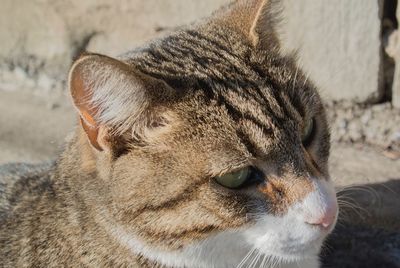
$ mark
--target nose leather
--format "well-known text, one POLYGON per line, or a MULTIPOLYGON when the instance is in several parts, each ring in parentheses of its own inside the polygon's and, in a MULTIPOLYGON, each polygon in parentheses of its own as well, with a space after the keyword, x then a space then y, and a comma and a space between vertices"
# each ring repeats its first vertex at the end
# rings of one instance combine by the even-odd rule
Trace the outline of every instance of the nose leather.
POLYGON ((332 202, 326 209, 322 214, 316 217, 311 217, 306 220, 306 223, 313 225, 320 226, 324 228, 327 228, 331 226, 335 221, 338 209, 337 204, 336 202, 332 202))

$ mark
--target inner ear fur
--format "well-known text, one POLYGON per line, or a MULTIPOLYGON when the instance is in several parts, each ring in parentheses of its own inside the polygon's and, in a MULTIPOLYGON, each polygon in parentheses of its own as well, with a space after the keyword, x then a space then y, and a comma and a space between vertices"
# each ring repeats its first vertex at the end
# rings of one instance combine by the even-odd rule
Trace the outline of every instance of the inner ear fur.
MULTIPOLYGON (((107 140, 112 138, 108 136, 119 136, 129 130, 135 131, 135 127, 146 126, 150 114, 154 113, 154 106, 173 100, 175 96, 174 91, 164 82, 144 74, 133 67, 122 61, 107 56, 96 54, 85 54, 76 61, 71 68, 69 76, 69 87, 73 103, 77 110, 81 119, 81 124, 92 146, 101 152, 107 144, 107 140), (102 135, 98 135, 101 129, 102 135), (108 135, 103 134, 107 130, 108 135)), ((155 118, 153 114, 151 118, 155 118)))

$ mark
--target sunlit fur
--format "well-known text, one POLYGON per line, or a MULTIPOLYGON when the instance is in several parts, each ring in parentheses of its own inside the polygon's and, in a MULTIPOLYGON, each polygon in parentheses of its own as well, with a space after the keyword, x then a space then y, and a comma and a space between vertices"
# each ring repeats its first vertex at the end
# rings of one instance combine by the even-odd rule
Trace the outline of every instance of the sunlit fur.
POLYGON ((59 159, 50 167, 17 172, 18 165, 1 173, 2 196, 0 200, 0 262, 6 267, 39 266, 146 267, 294 267, 314 268, 318 266, 318 254, 324 239, 334 227, 336 218, 332 218, 328 229, 313 223, 331 211, 337 212, 336 197, 331 184, 327 165, 329 153, 329 133, 323 106, 316 89, 298 67, 293 56, 281 54, 275 28, 274 10, 277 1, 257 0, 240 0, 220 10, 210 17, 114 59, 103 55, 85 53, 73 64, 69 77, 69 90, 81 121, 59 159), (214 177, 251 166, 259 171, 263 179, 239 189, 229 189, 218 184, 214 177), (301 142, 303 129, 309 120, 315 121, 310 143, 301 142))

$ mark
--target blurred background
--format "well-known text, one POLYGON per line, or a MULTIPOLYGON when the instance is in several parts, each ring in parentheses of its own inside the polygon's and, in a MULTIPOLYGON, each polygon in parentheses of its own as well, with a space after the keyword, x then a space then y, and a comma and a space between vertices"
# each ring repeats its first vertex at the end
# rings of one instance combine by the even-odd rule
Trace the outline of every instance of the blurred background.
MULTIPOLYGON (((331 174, 338 188, 346 188, 343 193, 352 205, 347 214, 353 223, 377 227, 396 232, 400 230, 400 35, 398 29, 400 10, 397 0, 283 0, 282 24, 279 33, 285 53, 297 52, 300 66, 318 86, 326 104, 332 132, 331 174)), ((69 100, 66 85, 67 74, 73 58, 85 50, 114 56, 141 45, 149 40, 166 34, 177 27, 207 15, 230 0, 4 0, 0 1, 0 164, 10 162, 38 162, 55 158, 62 148, 65 138, 73 129, 77 120, 69 100)), ((400 252, 396 257, 389 255, 400 263, 400 252)))

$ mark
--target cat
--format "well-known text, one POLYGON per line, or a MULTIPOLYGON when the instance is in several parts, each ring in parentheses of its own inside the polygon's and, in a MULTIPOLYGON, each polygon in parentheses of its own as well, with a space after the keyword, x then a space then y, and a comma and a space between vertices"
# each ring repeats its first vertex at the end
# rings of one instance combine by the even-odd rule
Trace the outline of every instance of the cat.
POLYGON ((324 240, 336 224, 338 209, 335 193, 328 171, 329 133, 323 105, 315 87, 297 66, 295 57, 281 53, 277 30, 276 12, 279 2, 270 0, 238 0, 217 11, 211 16, 116 58, 93 53, 84 53, 74 62, 69 75, 69 89, 79 117, 79 124, 60 157, 53 163, 37 166, 18 164, 3 166, 0 173, 0 262, 3 267, 296 267, 314 268, 319 266, 318 255, 324 240))

